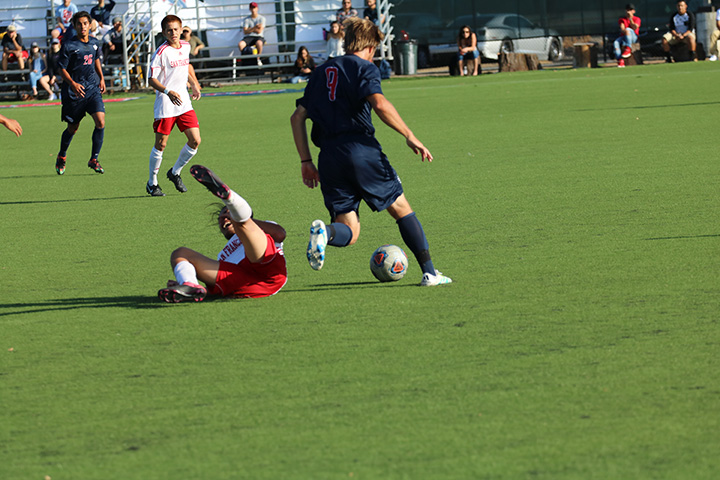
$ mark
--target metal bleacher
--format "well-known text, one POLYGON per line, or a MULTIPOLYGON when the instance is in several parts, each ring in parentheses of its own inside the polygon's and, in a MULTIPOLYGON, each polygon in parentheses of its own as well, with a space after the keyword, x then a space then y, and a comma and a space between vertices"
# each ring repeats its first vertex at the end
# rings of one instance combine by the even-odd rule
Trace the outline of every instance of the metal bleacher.
MULTIPOLYGON (((311 0, 268 0, 259 2, 260 12, 267 20, 265 32, 266 44, 261 55, 242 55, 237 44, 242 37, 242 21, 249 13, 247 1, 229 0, 117 0, 111 16, 121 16, 123 20, 123 37, 125 49, 113 65, 107 64, 104 72, 108 91, 117 91, 147 88, 147 73, 153 52, 163 40, 160 34, 160 20, 170 12, 180 17, 206 45, 198 57, 191 60, 199 79, 205 84, 280 82, 291 75, 298 47, 305 46, 317 61, 324 61, 326 46, 323 31, 335 17, 339 2, 311 0), (258 57, 263 65, 258 65, 258 57)), ((34 41, 45 51, 50 43, 50 32, 55 25, 54 11, 61 0, 25 0, 25 4, 13 2, 7 7, 0 1, 0 36, 10 22, 16 24, 26 48, 34 41)), ((27 79, 28 70, 20 71, 16 65, 0 76, 0 97, 20 97, 22 93, 31 91, 27 79)), ((385 43, 378 50, 378 58, 391 60, 392 21, 390 0, 377 0, 378 9, 385 19, 381 27, 386 35, 385 43)), ((87 0, 73 0, 79 10, 89 11, 98 2, 87 0)), ((354 0, 354 7, 362 14, 364 0, 354 0)))

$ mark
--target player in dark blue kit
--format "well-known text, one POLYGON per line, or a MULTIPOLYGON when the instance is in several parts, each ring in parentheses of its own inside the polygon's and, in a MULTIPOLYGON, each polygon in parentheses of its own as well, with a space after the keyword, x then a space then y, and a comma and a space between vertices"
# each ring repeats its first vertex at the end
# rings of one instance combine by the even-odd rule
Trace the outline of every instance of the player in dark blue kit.
POLYGON ((332 223, 326 226, 320 219, 312 223, 307 255, 311 268, 318 270, 323 267, 326 245, 343 247, 356 243, 360 230, 358 210, 361 199, 374 211, 386 210, 396 220, 403 240, 415 256, 423 272, 421 285, 430 286, 451 283, 451 279, 436 270, 431 259, 427 240, 421 225, 405 197, 400 181, 374 136, 371 114, 373 110, 383 122, 405 137, 407 145, 424 160, 432 161, 432 154, 412 133, 393 106, 382 94, 380 72, 372 62, 376 48, 382 41, 383 35, 373 22, 352 17, 344 22, 346 55, 329 60, 314 71, 291 119, 293 135, 300 158, 303 182, 311 189, 319 183, 332 223), (308 117, 312 120, 312 141, 320 150, 317 169, 313 163, 309 147, 306 125, 308 117))
POLYGON ((77 131, 81 120, 88 113, 94 119, 95 127, 92 136, 92 149, 88 167, 99 173, 105 173, 97 159, 103 144, 105 121, 105 111, 102 95, 105 91, 105 85, 100 58, 102 49, 100 41, 89 36, 91 17, 86 11, 80 11, 71 18, 76 31, 76 37, 63 42, 58 61, 60 73, 64 81, 62 85, 62 103, 61 120, 68 124, 61 137, 61 143, 55 166, 59 175, 64 174, 66 162, 66 153, 74 135, 77 131))

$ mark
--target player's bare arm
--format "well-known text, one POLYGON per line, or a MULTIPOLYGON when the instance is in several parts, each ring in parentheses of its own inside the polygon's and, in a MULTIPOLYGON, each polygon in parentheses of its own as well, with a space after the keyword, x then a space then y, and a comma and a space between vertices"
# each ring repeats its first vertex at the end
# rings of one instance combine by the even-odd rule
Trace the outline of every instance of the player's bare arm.
POLYGON ((383 94, 374 94, 367 97, 367 99, 374 111, 384 123, 395 130, 406 138, 406 143, 416 154, 420 154, 423 162, 426 158, 430 163, 434 158, 429 151, 415 136, 403 120, 391 102, 386 99, 383 94))
POLYGON ((22 129, 20 125, 16 120, 5 117, 2 115, 0 115, 0 124, 4 126, 18 137, 22 135, 22 129))
POLYGON ((188 66, 188 76, 190 81, 192 93, 191 99, 195 100, 199 100, 201 97, 201 87, 195 73, 194 68, 191 63, 188 66))
POLYGON ((175 91, 169 90, 156 79, 151 77, 148 81, 149 85, 158 91, 167 94, 173 104, 178 105, 178 106, 182 104, 182 101, 179 94, 175 91))
POLYGON ((276 243, 281 243, 285 240, 286 236, 286 232, 283 227, 276 223, 266 221, 258 220, 253 220, 265 233, 270 235, 276 243))
POLYGON ((319 173, 313 162, 309 146, 306 123, 307 117, 307 111, 302 105, 298 105, 291 117, 291 123, 294 141, 301 161, 301 173, 304 184, 309 188, 316 188, 319 184, 319 173))
POLYGON ((102 68, 102 64, 100 60, 101 59, 96 59, 95 62, 95 69, 99 79, 99 86, 101 94, 106 92, 106 87, 103 73, 102 68))

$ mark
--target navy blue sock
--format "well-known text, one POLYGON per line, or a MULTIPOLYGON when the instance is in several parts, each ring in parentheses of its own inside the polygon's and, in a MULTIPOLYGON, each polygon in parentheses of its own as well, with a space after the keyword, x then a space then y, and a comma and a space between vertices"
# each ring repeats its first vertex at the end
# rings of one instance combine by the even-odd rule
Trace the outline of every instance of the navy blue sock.
POLYGON ((352 238, 352 231, 349 226, 338 222, 327 225, 328 239, 328 245, 339 247, 343 247, 347 246, 350 242, 352 238))
POLYGON ((92 146, 91 159, 97 159, 103 144, 104 136, 104 128, 95 128, 92 135, 92 146))
POLYGON ((404 242, 414 255, 424 273, 429 273, 435 276, 435 269, 430 256, 428 243, 422 227, 414 212, 396 221, 404 242))
POLYGON ((65 157, 70 144, 73 138, 74 134, 70 132, 67 128, 62 132, 61 138, 61 142, 60 149, 58 156, 65 157))

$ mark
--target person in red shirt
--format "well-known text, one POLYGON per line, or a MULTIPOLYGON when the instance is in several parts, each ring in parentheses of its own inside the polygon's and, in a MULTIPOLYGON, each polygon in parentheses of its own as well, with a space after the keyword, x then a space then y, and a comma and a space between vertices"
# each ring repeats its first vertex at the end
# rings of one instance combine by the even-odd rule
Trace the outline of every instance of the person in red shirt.
POLYGON ((620 30, 620 36, 614 42, 614 52, 618 63, 618 67, 625 67, 625 58, 629 58, 632 54, 631 46, 638 41, 639 29, 641 23, 641 19, 635 15, 635 6, 632 4, 626 4, 626 14, 619 18, 618 22, 620 30))

